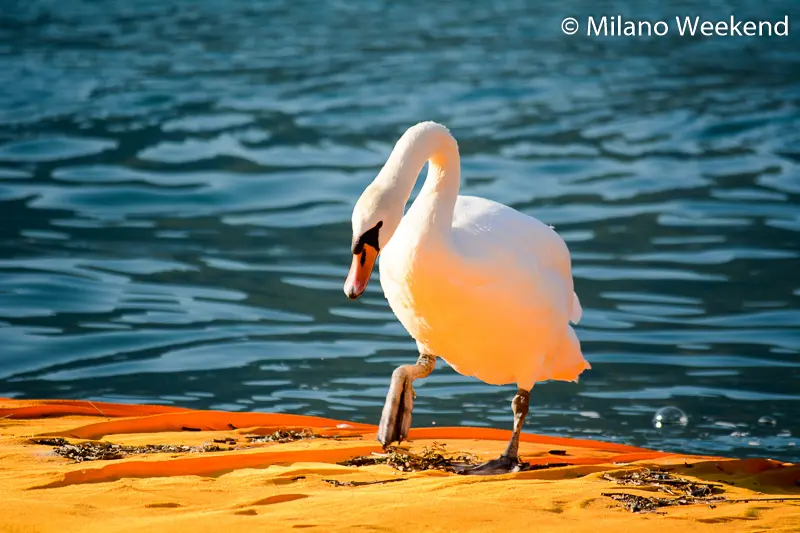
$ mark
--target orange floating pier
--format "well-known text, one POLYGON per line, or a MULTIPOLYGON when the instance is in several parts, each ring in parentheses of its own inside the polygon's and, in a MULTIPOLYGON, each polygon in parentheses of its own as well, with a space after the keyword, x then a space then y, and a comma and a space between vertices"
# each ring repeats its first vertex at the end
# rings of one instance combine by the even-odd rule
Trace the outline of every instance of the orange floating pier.
MULTIPOLYGON (((737 531, 800 532, 800 466, 767 459, 742 460, 658 452, 619 444, 524 434, 520 450, 521 458, 534 466, 531 470, 500 476, 463 476, 439 470, 404 472, 382 463, 355 467, 338 463, 382 453, 372 425, 297 415, 200 411, 172 407, 57 400, 0 400, 0 493, 3 499, 0 532, 147 532, 324 531, 483 531, 634 532, 737 531), (194 451, 138 454, 116 459, 75 462, 54 452, 54 442, 74 444, 103 442, 135 447, 168 445, 193 447, 194 451), (711 499, 686 498, 684 503, 645 509, 635 501, 678 500, 686 493, 685 482, 714 490, 711 499), (253 435, 270 435, 281 429, 317 436, 288 442, 258 442, 253 435), (646 472, 668 472, 664 482, 641 482, 646 472), (218 441, 224 451, 194 452, 218 441)), ((442 444, 448 453, 471 455, 485 461, 503 452, 510 432, 484 428, 416 428, 409 433, 408 453, 415 454, 442 444)))

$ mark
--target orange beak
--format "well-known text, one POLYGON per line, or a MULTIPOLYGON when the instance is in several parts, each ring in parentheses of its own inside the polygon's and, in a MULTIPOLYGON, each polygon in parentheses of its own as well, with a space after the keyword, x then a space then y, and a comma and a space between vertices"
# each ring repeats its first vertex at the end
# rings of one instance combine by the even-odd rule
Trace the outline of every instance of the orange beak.
POLYGON ((344 292, 349 299, 354 300, 358 298, 365 290, 369 282, 370 278, 378 253, 372 246, 364 245, 360 254, 354 254, 352 263, 344 287, 344 292))

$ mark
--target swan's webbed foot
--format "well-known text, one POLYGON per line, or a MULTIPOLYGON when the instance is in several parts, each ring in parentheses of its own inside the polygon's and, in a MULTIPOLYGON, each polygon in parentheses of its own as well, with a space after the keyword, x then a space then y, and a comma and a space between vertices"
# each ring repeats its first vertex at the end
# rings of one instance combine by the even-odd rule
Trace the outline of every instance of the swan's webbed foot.
POLYGON ((379 427, 377 438, 385 448, 393 442, 400 442, 406 438, 411 424, 411 417, 413 409, 413 402, 415 395, 410 379, 405 373, 399 372, 403 367, 399 367, 393 374, 389 392, 386 399, 379 427))
POLYGON ((394 442, 400 442, 407 437, 411 423, 414 400, 416 396, 412 384, 415 379, 427 376, 433 369, 435 365, 435 356, 427 354, 421 354, 416 365, 406 365, 399 367, 393 372, 390 387, 385 402, 377 435, 377 440, 385 447, 394 442))
POLYGON ((523 464, 517 459, 513 459, 505 455, 498 458, 476 466, 460 468, 456 470, 456 473, 464 475, 496 475, 519 472, 523 469, 523 464))
POLYGON ((467 475, 495 475, 518 472, 523 469, 526 464, 519 461, 518 450, 521 430, 528 412, 529 404, 529 390, 519 389, 512 402, 512 408, 514 415, 514 423, 512 435, 506 451, 498 458, 477 466, 458 469, 456 473, 467 475))

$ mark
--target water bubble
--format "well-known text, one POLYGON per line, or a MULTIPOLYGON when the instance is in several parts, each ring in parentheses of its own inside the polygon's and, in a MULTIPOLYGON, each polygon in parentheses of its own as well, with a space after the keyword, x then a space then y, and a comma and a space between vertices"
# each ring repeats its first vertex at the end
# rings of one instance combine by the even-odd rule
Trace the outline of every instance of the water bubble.
POLYGON ((751 434, 748 432, 743 432, 735 431, 730 434, 731 437, 737 438, 741 438, 749 436, 751 434))
POLYGON ((777 435, 779 437, 791 437, 791 432, 788 430, 784 429, 784 430, 779 431, 777 435))
POLYGON ((763 416, 758 419, 758 424, 764 426, 771 426, 773 427, 777 425, 777 421, 774 417, 770 416, 763 416))
POLYGON ((681 409, 671 406, 660 408, 653 417, 653 426, 658 429, 670 427, 677 428, 685 427, 688 423, 688 417, 681 409))

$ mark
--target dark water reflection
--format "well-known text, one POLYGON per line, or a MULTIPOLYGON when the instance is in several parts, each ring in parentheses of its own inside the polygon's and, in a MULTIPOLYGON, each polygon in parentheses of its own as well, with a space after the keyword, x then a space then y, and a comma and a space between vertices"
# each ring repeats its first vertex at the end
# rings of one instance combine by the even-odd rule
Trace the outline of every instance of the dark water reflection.
MULTIPOLYGON (((442 121, 457 135, 463 156, 464 192, 502 201, 556 226, 573 251, 575 282, 586 312, 577 333, 594 368, 575 384, 549 383, 535 387, 529 430, 626 442, 677 450, 797 458, 800 438, 800 279, 797 274, 800 215, 800 54, 799 39, 665 38, 648 40, 566 37, 559 30, 562 17, 620 13, 651 20, 689 14, 774 18, 797 11, 793 2, 679 3, 635 12, 621 2, 565 2, 533 8, 525 2, 475 2, 469 10, 452 3, 233 1, 33 1, 3 3, 0 29, 0 395, 169 403, 199 408, 296 412, 375 422, 393 366, 413 360, 413 344, 391 314, 375 282, 360 302, 348 303, 340 290, 349 260, 349 210, 404 128, 422 119, 442 121), (665 405, 679 406, 691 419, 683 432, 656 431, 650 420, 665 405), (764 415, 776 418, 776 427, 756 423, 764 415)), ((456 374, 440 362, 437 372, 419 386, 415 424, 509 425, 512 388, 491 387, 456 374)))

